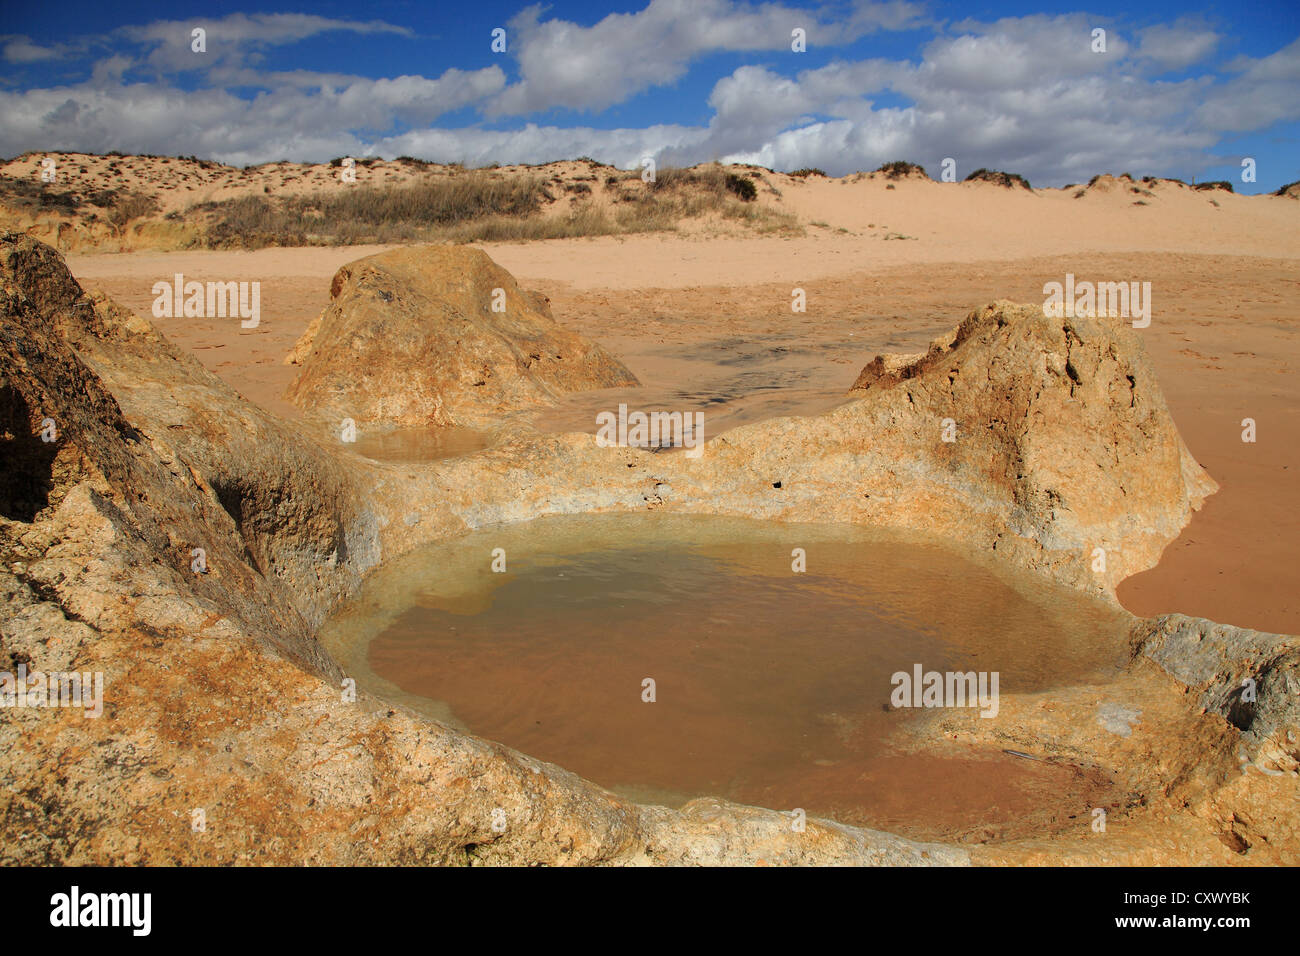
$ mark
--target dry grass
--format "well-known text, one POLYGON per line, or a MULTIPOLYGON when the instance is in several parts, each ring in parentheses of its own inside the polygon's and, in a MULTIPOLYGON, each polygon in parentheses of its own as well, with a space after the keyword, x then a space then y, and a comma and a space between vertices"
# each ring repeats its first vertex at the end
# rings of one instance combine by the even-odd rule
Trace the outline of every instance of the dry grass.
POLYGON ((901 160, 882 164, 875 172, 884 173, 887 179, 894 180, 916 176, 927 179, 929 178, 923 166, 901 160))
MULTIPOLYGON (((1027 179, 1021 175, 981 168, 969 174, 965 179, 966 182, 977 181, 989 182, 1005 188, 1013 188, 1017 186, 1032 191, 1032 187, 1027 179)), ((1093 177, 1094 182, 1099 177, 1093 177)))
POLYGON ((266 246, 336 245, 440 240, 456 242, 513 241, 671 231, 688 219, 716 215, 766 233, 798 230, 794 216, 755 204, 757 190, 750 178, 729 173, 717 165, 687 170, 672 168, 660 170, 655 182, 643 184, 635 174, 605 181, 613 201, 607 208, 589 199, 591 188, 568 190, 584 198, 565 213, 544 210, 555 199, 541 175, 497 175, 488 170, 458 171, 453 176, 427 177, 408 184, 388 186, 355 186, 329 193, 282 197, 252 195, 195 205, 185 215, 207 223, 198 244, 212 248, 260 248, 266 246))
POLYGON ((127 192, 116 197, 109 205, 106 218, 109 223, 120 232, 132 221, 149 217, 158 210, 158 203, 151 197, 136 192, 127 192))
POLYGON ((224 201, 198 204, 186 213, 209 220, 203 244, 215 248, 237 247, 256 248, 269 245, 325 245, 407 241, 440 237, 444 231, 477 220, 487 221, 498 218, 525 218, 540 211, 545 195, 541 179, 535 176, 501 177, 476 171, 450 177, 431 177, 396 186, 360 186, 304 196, 271 197, 251 195, 224 201))
POLYGON ((53 211, 69 215, 80 214, 93 223, 101 218, 119 231, 132 221, 149 216, 159 209, 155 199, 141 193, 125 189, 102 189, 86 192, 60 188, 55 184, 45 184, 34 180, 0 177, 0 203, 12 209, 33 213, 53 211))

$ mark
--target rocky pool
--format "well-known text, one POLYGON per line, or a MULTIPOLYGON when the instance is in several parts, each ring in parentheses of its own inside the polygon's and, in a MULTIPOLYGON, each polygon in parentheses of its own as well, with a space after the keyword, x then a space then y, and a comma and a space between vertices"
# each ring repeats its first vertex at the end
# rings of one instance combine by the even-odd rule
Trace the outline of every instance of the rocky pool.
POLYGON ((1112 798, 1104 771, 929 736, 925 723, 941 710, 927 705, 921 687, 929 673, 997 676, 961 705, 946 682, 928 702, 967 707, 993 728, 1002 717, 992 692, 1017 695, 1111 678, 1126 658, 1124 613, 1077 593, 979 561, 944 545, 846 526, 781 524, 729 518, 624 514, 556 517, 490 529, 423 548, 381 567, 322 630, 325 645, 359 685, 379 696, 562 766, 637 801, 676 805, 703 794, 913 834, 979 837, 1076 818, 1112 798))

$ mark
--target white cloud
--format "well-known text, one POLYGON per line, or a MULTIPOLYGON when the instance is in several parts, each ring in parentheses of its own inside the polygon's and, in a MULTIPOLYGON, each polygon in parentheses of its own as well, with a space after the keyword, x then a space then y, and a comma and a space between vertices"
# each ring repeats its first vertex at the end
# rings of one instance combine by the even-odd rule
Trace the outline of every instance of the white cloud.
POLYGON ((420 130, 382 139, 374 144, 376 152, 386 156, 413 155, 439 162, 462 162, 473 167, 494 162, 535 164, 587 155, 623 168, 637 168, 644 157, 675 150, 689 151, 706 136, 704 128, 670 125, 659 125, 638 129, 597 129, 589 127, 539 126, 528 122, 522 129, 506 131, 471 129, 443 130, 420 130))
POLYGON ((1202 127, 1225 131, 1245 131, 1263 128, 1277 121, 1300 118, 1300 38, 1270 56, 1259 59, 1240 58, 1231 65, 1238 74, 1227 83, 1208 94, 1195 112, 1195 120, 1202 127))
POLYGON ((62 47, 44 47, 34 43, 26 36, 6 36, 0 38, 4 43, 2 55, 5 60, 12 63, 24 64, 59 58, 62 54, 62 47))
MULTIPOLYGON (((872 60, 851 64, 837 63, 787 78, 763 69, 744 66, 716 83, 710 102, 716 110, 708 138, 695 147, 697 158, 714 156, 784 168, 813 164, 838 175, 900 158, 923 163, 934 173, 944 157, 956 158, 959 176, 985 165, 1023 174, 1035 183, 1060 185, 1105 170, 1163 173, 1176 165, 1202 163, 1229 123, 1224 116, 1211 123, 1199 121, 1219 104, 1235 102, 1249 88, 1259 103, 1235 121, 1250 129, 1298 112, 1293 98, 1280 96, 1282 87, 1296 88, 1286 52, 1242 66, 1243 76, 1227 84, 1215 84, 1209 75, 1171 83, 1147 80, 1141 54, 1116 30, 1108 30, 1106 54, 1092 52, 1092 21, 1080 15, 1003 19, 990 24, 966 22, 926 44, 920 62, 872 60), (879 105, 878 101, 901 97, 906 105, 879 105)), ((1199 48, 1181 26, 1178 33, 1155 34, 1165 64, 1185 59, 1199 48)))
POLYGON ((1153 61, 1165 70, 1180 70, 1202 61, 1215 49, 1221 37, 1213 31, 1184 22, 1167 25, 1158 25, 1146 28, 1140 32, 1139 55, 1153 61))
POLYGON ((328 32, 347 32, 361 35, 380 34, 413 35, 410 29, 380 21, 351 21, 304 14, 251 14, 237 13, 214 19, 199 17, 183 21, 157 21, 143 25, 122 27, 116 33, 126 41, 152 48, 144 63, 161 74, 193 70, 208 70, 218 67, 246 63, 267 47, 288 44, 328 32), (192 32, 196 27, 204 29, 206 52, 198 53, 192 49, 192 32))
POLYGON ((403 77, 376 80, 355 78, 342 87, 325 86, 314 91, 284 86, 248 100, 222 90, 183 91, 172 87, 144 83, 65 87, 19 93, 0 92, 0 152, 16 153, 29 148, 60 148, 96 152, 111 150, 202 155, 233 162, 251 162, 285 158, 322 159, 348 153, 362 155, 368 147, 349 130, 391 127, 396 119, 427 123, 495 92, 504 85, 504 76, 496 66, 476 71, 449 70, 439 78, 403 77))
POLYGON ((533 7, 511 22, 510 46, 522 76, 511 85, 502 66, 376 78, 307 70, 262 70, 258 49, 331 30, 389 33, 400 27, 293 15, 231 16, 213 22, 203 89, 184 91, 166 82, 134 82, 140 62, 165 63, 180 50, 189 73, 188 22, 132 28, 146 59, 117 49, 98 60, 88 80, 51 88, 0 92, 0 153, 51 148, 197 154, 240 164, 280 159, 319 160, 346 154, 414 155, 438 161, 532 163, 586 154, 630 168, 646 155, 682 165, 721 157, 782 168, 816 165, 838 175, 904 158, 936 170, 943 157, 956 158, 960 176, 982 165, 1024 174, 1038 185, 1079 181, 1102 170, 1160 173, 1206 166, 1223 135, 1300 117, 1300 40, 1265 58, 1240 57, 1217 73, 1207 68, 1180 80, 1159 77, 1203 62, 1219 45, 1219 36, 1187 20, 1143 29, 1131 37, 1079 13, 933 26, 916 59, 840 60, 788 76, 780 51, 787 50, 791 24, 808 25, 810 44, 832 24, 843 38, 922 22, 909 4, 857 4, 850 12, 823 12, 821 21, 779 4, 744 4, 726 0, 655 0, 638 13, 609 16, 588 28, 543 16, 533 7), (706 125, 659 124, 642 128, 526 124, 519 129, 432 128, 441 117, 469 107, 488 120, 509 113, 606 106, 679 77, 697 58, 718 50, 762 52, 763 64, 742 65, 716 80, 706 103, 712 112, 706 125), (1107 27, 1107 53, 1092 53, 1092 28, 1107 27), (229 90, 260 89, 252 99, 229 90))
POLYGON ((920 7, 907 2, 857 2, 848 18, 821 20, 804 10, 773 3, 751 5, 725 0, 652 0, 644 10, 630 14, 611 14, 589 28, 561 19, 541 20, 541 6, 528 7, 508 23, 508 46, 518 62, 522 80, 508 87, 488 109, 494 115, 515 115, 559 107, 580 110, 601 110, 652 87, 669 86, 682 77, 695 59, 719 51, 790 51, 794 28, 804 28, 809 46, 847 44, 876 29, 900 29, 917 21, 920 7))

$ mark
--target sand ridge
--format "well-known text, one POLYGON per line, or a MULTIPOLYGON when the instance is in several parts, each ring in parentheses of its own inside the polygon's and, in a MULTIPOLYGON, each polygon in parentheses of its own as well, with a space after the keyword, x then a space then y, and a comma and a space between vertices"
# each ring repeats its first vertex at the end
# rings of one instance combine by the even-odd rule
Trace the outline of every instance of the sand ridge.
MULTIPOLYGON (((762 231, 776 231, 800 244, 782 256, 788 266, 802 265, 805 275, 821 275, 874 262, 969 261, 996 255, 1015 257, 1085 251, 1174 251, 1209 244, 1216 253, 1246 255, 1286 255, 1295 248, 1296 196, 1245 196, 1166 179, 1147 181, 1101 174, 1091 184, 1032 190, 979 181, 943 183, 921 175, 895 176, 876 170, 833 179, 819 175, 796 176, 748 165, 727 165, 721 172, 750 180, 755 189, 754 208, 792 217, 787 221, 749 223, 705 213, 671 224, 669 231, 592 239, 600 251, 584 272, 587 281, 605 287, 630 287, 609 246, 630 242, 626 258, 656 257, 656 245, 690 239, 709 242, 709 253, 680 260, 657 284, 669 285, 723 272, 735 281, 772 273, 755 267, 762 231)), ((332 196, 350 188, 396 186, 485 176, 505 184, 524 176, 540 179, 543 189, 542 217, 571 217, 587 209, 603 211, 644 194, 648 187, 638 173, 584 160, 473 170, 406 159, 357 158, 355 183, 342 182, 342 166, 282 162, 241 169, 208 161, 163 157, 31 153, 0 164, 0 187, 76 196, 84 205, 76 212, 34 208, 12 196, 0 203, 0 225, 22 229, 66 251, 173 249, 202 244, 199 205, 241 198, 332 196), (107 215, 86 202, 105 193, 142 196, 154 209, 115 230, 86 228, 107 215), (54 159, 57 173, 54 183, 41 183, 42 159, 54 159)), ((577 263, 558 251, 546 273, 557 279, 577 263)), ((519 271, 508 258, 498 260, 511 272, 519 271)))

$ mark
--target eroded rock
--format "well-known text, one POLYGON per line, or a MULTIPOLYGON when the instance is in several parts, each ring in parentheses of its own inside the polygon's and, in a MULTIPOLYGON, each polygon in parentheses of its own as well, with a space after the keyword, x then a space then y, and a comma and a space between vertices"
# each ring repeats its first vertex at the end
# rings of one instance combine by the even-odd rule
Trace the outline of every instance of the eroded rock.
MULTIPOLYGON (((707 818, 628 803, 567 772, 350 691, 312 636, 312 621, 350 590, 379 552, 380 521, 364 507, 372 479, 361 463, 344 464, 232 393, 190 358, 175 351, 143 320, 81 291, 53 251, 32 239, 0 236, 0 379, 5 395, 4 484, 7 511, 0 523, 0 669, 13 674, 19 664, 103 674, 106 689, 102 717, 64 708, 30 707, 0 709, 0 859, 7 863, 83 864, 272 863, 382 864, 748 862, 758 850, 775 860, 806 862, 967 861, 966 853, 813 819, 802 834, 784 830, 782 814, 716 803, 707 818), (28 446, 46 416, 56 420, 58 437, 40 456, 9 453, 28 446), (204 545, 206 569, 195 572, 191 551, 204 545), (131 419, 104 385, 118 388, 131 419)), ((424 527, 426 534, 452 533, 459 524, 424 527)))
MULTIPOLYGON (((4 403, 0 533, 0 671, 23 663, 104 673, 103 717, 50 708, 0 710, 0 860, 9 863, 965 864, 968 851, 810 818, 801 832, 785 813, 698 799, 679 811, 630 803, 558 768, 348 689, 337 664, 315 643, 314 628, 374 564, 425 542, 497 520, 519 521, 549 513, 648 508, 804 520, 845 520, 944 530, 974 547, 1094 588, 1087 547, 1104 534, 1138 542, 1140 560, 1154 559, 1207 485, 1180 445, 1146 370, 1122 335, 1083 324, 1070 333, 1005 304, 972 316, 950 343, 914 362, 882 362, 858 400, 824 416, 747 425, 709 443, 702 458, 597 446, 590 435, 543 436, 518 427, 502 445, 467 458, 424 465, 382 465, 349 455, 250 405, 132 313, 82 292, 53 251, 27 238, 0 236, 0 393, 4 403), (1090 499, 1116 488, 1091 471, 1118 473, 1128 510, 1090 499), (1128 455, 1141 452, 1154 477, 1129 484, 1128 455), (958 421, 957 442, 942 442, 942 417, 958 421), (57 442, 39 441, 44 419, 57 422, 57 442), (193 548, 206 550, 206 573, 194 571, 193 548), (1071 443, 1071 428, 1100 431, 1071 443)), ((1294 648, 1267 635, 1225 634, 1207 663, 1172 646, 1215 625, 1154 626, 1136 663, 1158 657, 1218 708, 1242 673, 1263 674, 1264 701, 1244 731, 1213 715, 1217 761, 1202 765, 1199 737, 1155 756, 1162 710, 1185 714, 1195 697, 1169 694, 1148 702, 1129 739, 1071 720, 1072 708, 1006 700, 1001 713, 1022 717, 998 739, 1024 750, 1029 732, 1084 760, 1141 760, 1132 780, 1172 779, 1217 821, 1249 808, 1254 823, 1231 830, 1280 854, 1290 845, 1272 797, 1259 788, 1278 780, 1220 767, 1233 734, 1275 734, 1290 718, 1271 676, 1294 671, 1294 648)), ((1056 851, 1056 842, 1004 850, 1010 862, 1056 851)), ((1107 862, 1148 859, 1150 841, 1113 851, 1107 862)), ((1133 700, 1155 686, 1132 674, 1116 699, 1133 700)), ((1236 853, 1216 839, 1196 853, 1236 853)))
POLYGON ((909 463, 919 463, 928 484, 950 486, 953 498, 965 498, 980 511, 993 501, 1011 534, 1037 542, 1046 551, 1078 549, 1088 572, 1108 585, 1151 565, 1217 485, 1191 457, 1175 426, 1139 337, 1124 321, 1105 318, 1047 318, 1041 308, 1000 302, 977 311, 925 353, 913 356, 880 356, 864 368, 852 389, 872 405, 858 429, 909 463))
MULTIPOLYGON (((865 368, 853 390, 858 399, 819 416, 772 419, 736 428, 705 443, 699 458, 635 448, 601 448, 591 435, 532 436, 519 432, 510 442, 472 458, 434 463, 424 470, 380 468, 375 488, 386 500, 408 500, 426 516, 474 527, 559 513, 654 509, 792 521, 830 521, 883 525, 941 537, 973 552, 1045 573, 1059 582, 1110 597, 1118 580, 1152 566, 1216 485, 1189 454, 1174 425, 1136 333, 1112 319, 1047 320, 1039 308, 1000 301, 974 313, 928 352, 915 356, 880 356, 865 368)), ((423 530, 393 545, 401 550, 427 539, 423 530)))
POLYGON ((505 411, 548 402, 564 392, 638 384, 630 372, 613 356, 554 321, 546 297, 520 289, 513 277, 478 249, 463 246, 433 245, 393 250, 350 263, 339 270, 331 284, 331 303, 298 343, 289 359, 303 366, 287 395, 299 407, 340 419, 401 425, 471 424, 505 411))
POLYGON ((1134 654, 1152 659, 1195 694, 1203 707, 1221 715, 1242 733, 1243 742, 1249 746, 1247 760, 1266 770, 1294 773, 1300 766, 1300 638, 1239 628, 1178 614, 1170 614, 1142 621, 1130 634, 1134 654))

